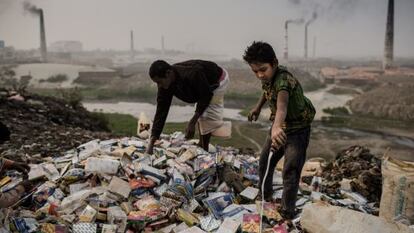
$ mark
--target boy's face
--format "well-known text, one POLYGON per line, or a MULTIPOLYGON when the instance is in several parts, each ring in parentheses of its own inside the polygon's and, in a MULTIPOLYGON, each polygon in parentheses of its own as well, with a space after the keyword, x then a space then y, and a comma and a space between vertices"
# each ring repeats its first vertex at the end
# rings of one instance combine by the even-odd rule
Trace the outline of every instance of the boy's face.
POLYGON ((271 80, 277 69, 277 65, 276 64, 268 63, 250 63, 249 65, 256 76, 259 80, 267 82, 271 81, 271 80))
POLYGON ((150 78, 156 83, 158 87, 165 89, 168 89, 171 85, 175 79, 175 77, 174 73, 169 70, 166 73, 165 77, 154 77, 150 78))

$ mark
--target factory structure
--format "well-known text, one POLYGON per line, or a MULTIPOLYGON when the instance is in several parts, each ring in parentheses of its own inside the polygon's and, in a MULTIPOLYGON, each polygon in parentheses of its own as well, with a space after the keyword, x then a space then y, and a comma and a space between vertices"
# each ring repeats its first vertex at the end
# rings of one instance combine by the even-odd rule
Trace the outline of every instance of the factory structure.
MULTIPOLYGON (((385 33, 384 54, 382 60, 382 70, 388 70, 393 67, 394 53, 394 0, 388 0, 388 4, 386 21, 385 28, 385 33)), ((311 18, 305 22, 304 19, 289 19, 284 22, 284 42, 283 59, 288 62, 289 58, 289 36, 288 32, 290 24, 294 24, 299 25, 304 23, 304 53, 303 57, 305 61, 309 58, 309 54, 308 50, 309 46, 308 37, 309 28, 310 24, 314 22, 317 18, 316 12, 314 12, 311 18)), ((316 35, 313 38, 313 47, 312 56, 315 57, 316 51, 316 35)))
POLYGON ((385 70, 393 67, 393 60, 394 54, 393 56, 394 44, 394 0, 389 0, 388 3, 388 8, 386 25, 385 40, 384 52, 383 65, 383 69, 385 70))
POLYGON ((58 41, 51 43, 49 46, 49 51, 52 52, 70 53, 81 52, 83 51, 83 46, 81 42, 79 41, 58 41))

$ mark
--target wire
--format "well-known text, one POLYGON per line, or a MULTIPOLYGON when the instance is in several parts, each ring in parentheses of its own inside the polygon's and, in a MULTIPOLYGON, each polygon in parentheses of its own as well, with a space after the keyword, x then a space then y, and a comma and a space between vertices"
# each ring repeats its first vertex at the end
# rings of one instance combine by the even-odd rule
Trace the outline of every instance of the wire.
POLYGON ((262 233, 263 218, 264 210, 264 188, 265 180, 267 179, 268 171, 269 173, 270 162, 272 157, 274 153, 274 148, 271 148, 269 153, 268 158, 266 170, 264 176, 262 180, 261 189, 262 198, 261 203, 260 220, 260 231, 258 232, 262 233))

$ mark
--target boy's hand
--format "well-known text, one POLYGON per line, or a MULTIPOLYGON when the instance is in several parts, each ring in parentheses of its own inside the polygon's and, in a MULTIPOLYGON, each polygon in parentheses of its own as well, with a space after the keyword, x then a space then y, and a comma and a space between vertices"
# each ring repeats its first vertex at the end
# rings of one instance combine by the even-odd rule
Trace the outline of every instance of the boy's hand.
POLYGON ((20 162, 16 162, 12 160, 6 159, 4 159, 5 163, 5 165, 4 165, 6 169, 11 169, 16 170, 22 173, 23 173, 24 176, 28 176, 27 175, 30 171, 30 166, 28 164, 20 162))
POLYGON ((27 180, 25 180, 21 182, 20 185, 24 187, 25 191, 25 192, 29 192, 33 190, 35 186, 34 185, 31 181, 27 180))
POLYGON ((248 117, 248 121, 257 121, 258 118, 260 114, 261 110, 260 108, 254 108, 249 112, 248 117))
POLYGON ((30 171, 30 166, 28 164, 19 162, 15 162, 13 163, 11 168, 21 172, 24 174, 28 174, 30 171))
POLYGON ((282 128, 283 127, 277 126, 273 127, 272 126, 271 138, 272 142, 272 146, 277 149, 278 149, 286 143, 287 137, 285 133, 282 128))

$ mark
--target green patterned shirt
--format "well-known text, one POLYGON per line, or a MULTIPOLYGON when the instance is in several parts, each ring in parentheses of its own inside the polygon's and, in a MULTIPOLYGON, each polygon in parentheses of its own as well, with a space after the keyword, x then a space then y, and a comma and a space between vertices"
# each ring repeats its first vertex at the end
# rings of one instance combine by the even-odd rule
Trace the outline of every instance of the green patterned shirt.
POLYGON ((300 84, 296 78, 288 71, 286 67, 279 65, 277 70, 271 81, 269 82, 262 81, 262 89, 264 90, 264 94, 269 105, 271 110, 271 115, 270 120, 273 121, 275 117, 277 108, 277 95, 279 91, 284 90, 289 93, 289 97, 287 109, 287 113, 285 121, 286 125, 285 133, 291 133, 300 129, 305 128, 310 126, 314 118, 315 114, 315 109, 310 100, 304 96, 303 90, 300 84))

